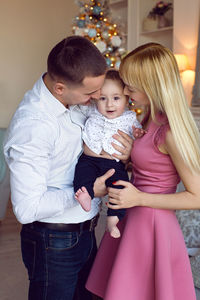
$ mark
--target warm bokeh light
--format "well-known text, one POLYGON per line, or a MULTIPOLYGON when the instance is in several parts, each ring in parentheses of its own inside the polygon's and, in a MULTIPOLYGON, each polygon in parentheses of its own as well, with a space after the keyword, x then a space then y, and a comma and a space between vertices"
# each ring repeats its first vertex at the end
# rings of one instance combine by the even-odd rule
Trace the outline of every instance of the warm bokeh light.
POLYGON ((185 93, 189 106, 191 105, 192 93, 192 88, 190 87, 193 87, 195 78, 195 72, 192 70, 187 70, 181 73, 181 79, 184 89, 185 93))
POLYGON ((180 72, 182 72, 186 70, 190 69, 189 62, 187 56, 184 54, 175 54, 175 56, 178 66, 180 72))

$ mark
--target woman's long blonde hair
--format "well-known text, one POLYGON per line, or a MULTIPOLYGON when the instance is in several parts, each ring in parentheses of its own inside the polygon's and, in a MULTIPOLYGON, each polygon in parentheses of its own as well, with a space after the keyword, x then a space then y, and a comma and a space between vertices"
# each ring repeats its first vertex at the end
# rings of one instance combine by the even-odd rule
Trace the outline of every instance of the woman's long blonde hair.
POLYGON ((155 120, 155 115, 157 111, 165 113, 168 119, 171 131, 178 149, 183 159, 192 172, 200 172, 200 136, 199 132, 189 108, 183 89, 177 64, 174 55, 168 48, 156 43, 148 43, 137 48, 128 54, 122 61, 120 67, 120 75, 124 82, 130 86, 138 89, 146 94, 150 102, 150 108, 152 119, 155 120))

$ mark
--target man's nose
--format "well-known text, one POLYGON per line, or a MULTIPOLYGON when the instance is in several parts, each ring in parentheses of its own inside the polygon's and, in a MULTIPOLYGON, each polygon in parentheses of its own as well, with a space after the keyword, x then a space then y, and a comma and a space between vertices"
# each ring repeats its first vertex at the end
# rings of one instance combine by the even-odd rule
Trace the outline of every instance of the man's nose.
POLYGON ((95 99, 99 99, 100 97, 100 88, 98 91, 95 92, 90 96, 95 99))

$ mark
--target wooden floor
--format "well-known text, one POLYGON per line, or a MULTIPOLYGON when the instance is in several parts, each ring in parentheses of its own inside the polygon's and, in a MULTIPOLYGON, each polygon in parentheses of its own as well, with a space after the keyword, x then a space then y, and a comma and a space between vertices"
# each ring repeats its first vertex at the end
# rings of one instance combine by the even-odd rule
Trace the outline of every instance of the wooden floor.
POLYGON ((9 203, 5 219, 1 222, 0 227, 0 300, 27 300, 28 298, 27 294, 28 288, 28 281, 26 271, 22 261, 20 247, 20 233, 21 225, 17 221, 12 211, 11 204, 9 203))
MULTIPOLYGON (((20 246, 20 233, 21 225, 17 221, 12 211, 11 204, 9 203, 5 219, 1 222, 0 227, 0 300, 28 300, 28 280, 26 271, 24 266, 22 262, 20 246)), ((97 240, 101 238, 102 233, 102 228, 98 227, 99 233, 97 236, 97 240)), ((197 300, 200 300, 200 290, 196 290, 197 294, 197 300)), ((99 223, 103 224, 102 219, 99 223)), ((94 298, 95 299, 101 299, 99 298, 94 298)))
MULTIPOLYGON (((21 225, 16 219, 14 215, 12 209, 11 204, 9 202, 5 219, 0 223, 0 300, 28 300, 28 286, 29 284, 26 271, 22 261, 20 245, 20 235, 21 225)), ((100 226, 99 233, 97 237, 99 243, 102 235, 102 230, 100 226)), ((94 300, 100 300, 100 298, 94 296, 94 300)))

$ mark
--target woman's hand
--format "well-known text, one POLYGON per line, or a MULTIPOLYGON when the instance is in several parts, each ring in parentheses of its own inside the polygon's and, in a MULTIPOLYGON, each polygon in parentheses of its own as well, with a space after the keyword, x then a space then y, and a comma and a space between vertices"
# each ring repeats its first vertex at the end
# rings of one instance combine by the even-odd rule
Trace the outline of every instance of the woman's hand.
POLYGON ((124 187, 123 189, 108 188, 108 197, 109 203, 107 203, 107 207, 114 209, 117 209, 128 208, 136 206, 141 206, 140 195, 143 193, 134 187, 132 183, 120 180, 112 184, 116 185, 120 185, 124 187))
POLYGON ((117 158, 123 162, 123 163, 127 163, 130 157, 131 152, 133 144, 133 139, 127 134, 120 130, 118 130, 118 134, 113 135, 114 140, 115 139, 122 144, 123 147, 120 146, 115 144, 116 143, 112 143, 112 145, 115 149, 116 150, 120 152, 122 154, 112 154, 112 156, 117 158))

